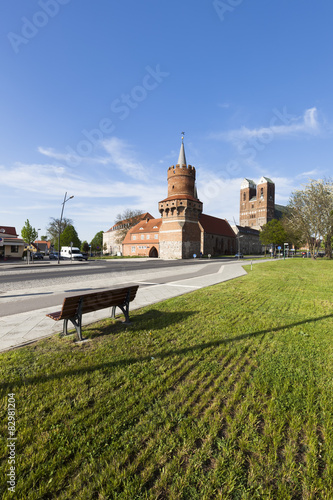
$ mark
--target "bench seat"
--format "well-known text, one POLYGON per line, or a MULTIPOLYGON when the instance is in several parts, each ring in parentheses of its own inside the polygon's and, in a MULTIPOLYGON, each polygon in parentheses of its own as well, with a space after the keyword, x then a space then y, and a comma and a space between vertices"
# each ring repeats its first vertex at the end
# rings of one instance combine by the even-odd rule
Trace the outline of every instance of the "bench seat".
POLYGON ((63 329, 63 335, 67 334, 68 321, 71 321, 76 330, 79 340, 82 340, 82 315, 86 313, 92 312, 106 308, 112 307, 112 312, 111 317, 115 317, 116 307, 119 307, 125 316, 125 323, 129 324, 129 303, 135 299, 139 285, 126 287, 113 289, 79 295, 71 296, 64 299, 61 311, 58 311, 45 315, 56 321, 64 320, 63 329))

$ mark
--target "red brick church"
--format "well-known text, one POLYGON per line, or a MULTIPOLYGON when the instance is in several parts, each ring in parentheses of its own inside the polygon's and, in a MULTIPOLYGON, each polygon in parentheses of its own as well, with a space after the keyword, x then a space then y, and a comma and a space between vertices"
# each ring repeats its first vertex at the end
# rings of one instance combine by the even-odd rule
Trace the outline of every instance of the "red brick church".
POLYGON ((167 197, 158 203, 158 209, 162 218, 156 219, 148 217, 129 230, 122 244, 123 256, 136 255, 158 257, 168 259, 186 259, 202 255, 229 255, 236 252, 236 239, 234 231, 226 220, 203 214, 203 203, 199 200, 196 188, 196 171, 194 167, 187 164, 186 160, 183 137, 177 165, 169 167, 167 174, 168 188, 167 197))

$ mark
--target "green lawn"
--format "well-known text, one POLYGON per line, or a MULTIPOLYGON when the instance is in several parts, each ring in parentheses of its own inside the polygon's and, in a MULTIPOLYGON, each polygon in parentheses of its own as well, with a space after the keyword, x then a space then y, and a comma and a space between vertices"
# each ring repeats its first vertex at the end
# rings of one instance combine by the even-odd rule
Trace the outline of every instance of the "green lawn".
POLYGON ((76 345, 73 336, 62 338, 58 336, 0 355, 1 409, 0 489, 4 498, 35 499, 235 499, 333 499, 333 493, 333 266, 333 262, 305 259, 290 259, 285 261, 256 264, 247 276, 158 304, 132 313, 132 326, 126 327, 110 319, 87 328, 84 333, 92 341, 76 345), (7 402, 9 393, 15 393, 16 415, 16 489, 14 494, 7 490, 8 455, 7 402))

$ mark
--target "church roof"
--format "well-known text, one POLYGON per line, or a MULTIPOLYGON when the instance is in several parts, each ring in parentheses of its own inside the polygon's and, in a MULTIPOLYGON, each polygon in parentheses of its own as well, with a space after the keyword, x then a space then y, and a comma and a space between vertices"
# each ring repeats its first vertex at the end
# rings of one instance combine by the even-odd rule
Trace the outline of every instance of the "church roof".
POLYGON ((251 179, 244 178, 241 184, 241 189, 244 189, 249 187, 254 188, 256 188, 256 186, 255 182, 251 179))
POLYGON ((274 183, 270 178, 263 176, 262 176, 259 182, 259 184, 264 183, 270 183, 274 184, 274 183))
POLYGON ((206 233, 217 235, 226 236, 230 237, 235 238, 235 233, 231 227, 227 220, 218 218, 205 214, 201 214, 199 220, 200 224, 206 233))

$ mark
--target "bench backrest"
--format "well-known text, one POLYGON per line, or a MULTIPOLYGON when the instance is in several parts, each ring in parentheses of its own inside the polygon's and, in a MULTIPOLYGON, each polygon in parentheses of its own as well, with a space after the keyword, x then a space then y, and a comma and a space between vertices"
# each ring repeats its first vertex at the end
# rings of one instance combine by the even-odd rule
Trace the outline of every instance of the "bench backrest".
POLYGON ((129 302, 133 301, 136 295, 139 285, 128 287, 108 290, 73 296, 64 298, 61 314, 61 319, 68 319, 76 315, 81 298, 83 298, 83 302, 81 310, 82 314, 91 312, 105 308, 116 306, 123 305, 128 297, 129 302))

